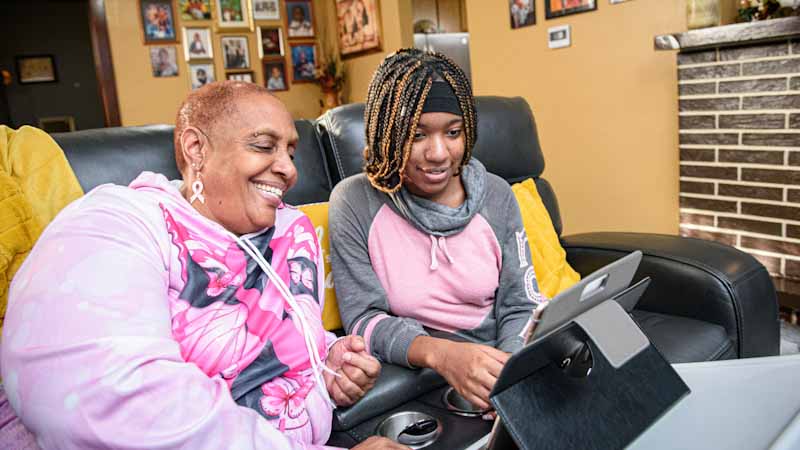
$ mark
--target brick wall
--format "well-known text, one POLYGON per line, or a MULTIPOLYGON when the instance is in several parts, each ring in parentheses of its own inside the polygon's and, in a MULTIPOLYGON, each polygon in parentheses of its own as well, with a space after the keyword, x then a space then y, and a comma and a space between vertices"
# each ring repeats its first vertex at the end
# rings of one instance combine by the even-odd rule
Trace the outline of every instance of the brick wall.
POLYGON ((800 279, 800 40, 787 41, 678 54, 680 153, 680 235, 714 240, 738 247, 759 259, 772 274, 800 279))

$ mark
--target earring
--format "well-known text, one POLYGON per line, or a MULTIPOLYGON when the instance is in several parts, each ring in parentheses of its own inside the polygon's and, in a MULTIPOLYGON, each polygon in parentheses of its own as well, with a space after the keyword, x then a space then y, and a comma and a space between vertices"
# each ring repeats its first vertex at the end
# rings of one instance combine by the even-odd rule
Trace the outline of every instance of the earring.
POLYGON ((203 204, 205 203, 205 199, 202 193, 204 187, 203 183, 201 179, 201 173, 197 169, 196 164, 192 164, 193 169, 197 171, 196 180, 192 183, 191 188, 193 193, 190 199, 190 203, 194 203, 195 200, 199 200, 203 204))

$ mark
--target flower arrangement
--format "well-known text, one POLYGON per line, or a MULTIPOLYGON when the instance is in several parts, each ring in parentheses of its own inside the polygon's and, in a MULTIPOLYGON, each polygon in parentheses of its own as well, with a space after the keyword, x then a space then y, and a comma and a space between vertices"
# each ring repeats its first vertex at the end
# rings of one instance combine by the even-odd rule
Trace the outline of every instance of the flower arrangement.
POLYGON ((794 1, 794 7, 784 7, 779 0, 739 0, 738 19, 741 22, 746 22, 771 19, 796 15, 798 6, 800 6, 800 2, 794 1))
POLYGON ((340 91, 344 85, 345 77, 345 70, 343 62, 336 52, 332 51, 327 51, 321 60, 319 68, 315 71, 315 77, 324 91, 340 91))

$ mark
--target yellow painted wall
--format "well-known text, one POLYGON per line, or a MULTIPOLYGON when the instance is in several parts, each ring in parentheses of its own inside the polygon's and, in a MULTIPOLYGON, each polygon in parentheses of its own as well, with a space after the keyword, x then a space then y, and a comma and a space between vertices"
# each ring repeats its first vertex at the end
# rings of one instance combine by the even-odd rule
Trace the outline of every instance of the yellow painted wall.
MULTIPOLYGON (((122 121, 124 126, 158 123, 174 124, 176 110, 191 88, 187 64, 183 59, 182 42, 175 44, 178 53, 178 77, 157 78, 152 76, 148 45, 144 45, 142 27, 138 12, 138 0, 105 0, 106 12, 122 121)), ((320 87, 315 83, 291 84, 290 90, 275 93, 286 105, 295 118, 316 118, 319 114, 320 87)), ((255 73, 257 83, 263 84, 263 70, 258 59, 255 31, 222 33, 226 35, 244 35, 248 37, 251 68, 255 73)), ((219 34, 212 31, 212 37, 216 77, 219 81, 225 79, 225 75, 219 34)), ((289 50, 286 32, 284 4, 281 0, 281 21, 257 21, 256 25, 282 25, 284 34, 284 49, 288 56, 289 50)), ((324 24, 325 13, 321 13, 327 6, 327 0, 314 0, 315 26, 324 24)), ((182 29, 184 25, 213 27, 212 21, 194 21, 184 24, 178 16, 175 28, 182 40, 182 29)), ((287 71, 292 69, 287 56, 287 71)), ((317 33, 324 33, 324 29, 317 28, 317 33)))
POLYGON ((607 230, 671 233, 678 232, 678 129, 676 56, 674 52, 653 51, 653 35, 686 30, 685 0, 634 0, 612 6, 607 0, 598 0, 598 10, 545 21, 544 0, 535 0, 537 25, 511 30, 507 2, 466 0, 474 90, 477 95, 523 96, 534 110, 546 163, 544 175, 553 185, 559 200, 566 233, 607 230), (564 49, 548 50, 546 32, 548 27, 566 24, 572 25, 572 47, 564 49))

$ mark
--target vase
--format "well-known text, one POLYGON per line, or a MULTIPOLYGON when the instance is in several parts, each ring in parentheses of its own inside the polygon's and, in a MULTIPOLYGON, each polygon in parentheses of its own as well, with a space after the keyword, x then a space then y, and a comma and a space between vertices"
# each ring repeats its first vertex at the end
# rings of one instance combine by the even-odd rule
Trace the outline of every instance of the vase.
POLYGON ((321 114, 331 109, 341 105, 340 96, 340 90, 333 88, 327 87, 323 85, 322 87, 321 114))
POLYGON ((688 29, 695 29, 716 26, 720 25, 720 9, 719 0, 687 0, 686 7, 688 29))

